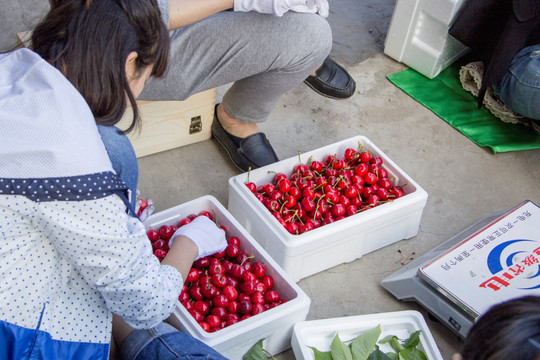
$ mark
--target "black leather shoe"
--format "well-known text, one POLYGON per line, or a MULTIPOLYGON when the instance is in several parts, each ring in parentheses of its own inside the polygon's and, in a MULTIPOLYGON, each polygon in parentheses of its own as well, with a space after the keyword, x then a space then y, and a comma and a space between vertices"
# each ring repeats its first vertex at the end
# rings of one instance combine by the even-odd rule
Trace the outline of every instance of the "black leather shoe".
POLYGON ((327 57, 319 69, 316 70, 316 76, 310 75, 304 82, 318 93, 324 96, 335 99, 345 99, 350 97, 354 94, 356 87, 355 82, 346 70, 329 57, 327 57))
POLYGON ((250 168, 254 169, 280 161, 264 133, 260 132, 244 138, 234 136, 225 131, 217 117, 217 106, 216 104, 213 122, 211 128, 212 135, 222 146, 226 151, 233 162, 240 170, 247 172, 250 168))

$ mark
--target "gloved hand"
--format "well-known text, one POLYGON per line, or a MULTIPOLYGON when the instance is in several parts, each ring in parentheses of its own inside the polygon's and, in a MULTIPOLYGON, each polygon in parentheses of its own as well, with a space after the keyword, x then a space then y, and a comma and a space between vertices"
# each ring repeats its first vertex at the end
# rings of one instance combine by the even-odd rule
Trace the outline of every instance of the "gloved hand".
POLYGON ((234 11, 246 12, 253 11, 265 14, 271 14, 277 16, 282 16, 285 12, 290 11, 310 13, 316 13, 326 18, 329 12, 328 0, 234 0, 234 11))
POLYGON ((198 255, 196 260, 215 253, 223 251, 226 247, 227 243, 224 230, 220 228, 211 220, 205 216, 198 216, 189 223, 181 227, 174 233, 169 242, 169 247, 171 247, 175 237, 182 235, 187 237, 193 241, 198 247, 198 255))

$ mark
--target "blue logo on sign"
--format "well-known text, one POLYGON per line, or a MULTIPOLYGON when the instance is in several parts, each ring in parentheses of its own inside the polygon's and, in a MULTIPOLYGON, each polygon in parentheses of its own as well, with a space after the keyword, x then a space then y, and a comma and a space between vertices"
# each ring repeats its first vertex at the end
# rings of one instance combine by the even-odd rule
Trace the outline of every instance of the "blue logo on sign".
MULTIPOLYGON (((515 271, 516 266, 520 270, 518 274, 514 272, 514 276, 523 273, 521 277, 523 279, 527 279, 527 282, 540 277, 540 265, 538 260, 532 252, 523 250, 512 251, 513 248, 524 243, 536 242, 534 240, 522 239, 516 239, 504 242, 496 246, 489 254, 487 260, 487 265, 490 272, 494 275, 504 270, 510 270, 515 271), (526 276, 524 272, 524 268, 530 269, 535 268, 534 274, 528 271, 526 276), (518 260, 523 257, 528 261, 518 260)), ((539 284, 529 287, 520 287, 521 290, 532 290, 540 288, 540 279, 538 279, 539 284)), ((503 274, 509 276, 509 273, 503 274)))

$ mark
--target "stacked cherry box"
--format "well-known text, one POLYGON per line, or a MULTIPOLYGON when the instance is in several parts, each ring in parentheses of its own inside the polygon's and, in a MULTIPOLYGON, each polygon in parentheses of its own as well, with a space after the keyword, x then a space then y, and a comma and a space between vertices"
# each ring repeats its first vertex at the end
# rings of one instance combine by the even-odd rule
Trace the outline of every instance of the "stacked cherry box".
POLYGON ((232 359, 240 359, 258 340, 265 339, 263 347, 275 355, 290 348, 293 327, 296 322, 305 320, 309 311, 311 300, 285 272, 240 224, 215 197, 207 195, 152 215, 144 222, 146 229, 157 229, 163 225, 176 225, 181 220, 191 215, 206 212, 212 214, 216 223, 225 228, 228 237, 235 236, 240 242, 239 248, 251 256, 250 262, 262 262, 265 266, 266 274, 272 277, 274 281, 273 289, 279 294, 283 302, 276 306, 221 329, 210 332, 203 329, 183 305, 179 302, 171 318, 172 324, 180 330, 188 333, 215 349, 226 357, 232 359))
MULTIPOLYGON (((417 183, 366 137, 357 136, 235 176, 229 179, 228 210, 288 274, 295 281, 325 270, 340 264, 353 261, 368 253, 403 239, 414 237, 418 232, 423 210, 426 204, 428 195, 417 183), (335 161, 342 160, 349 149, 355 149, 359 153, 368 153, 371 158, 376 159, 384 170, 386 183, 389 180, 396 191, 383 202, 380 198, 361 195, 360 190, 363 185, 357 186, 357 194, 352 196, 364 201, 352 215, 335 217, 336 221, 331 222, 324 218, 306 232, 306 217, 296 222, 304 225, 303 232, 287 228, 279 215, 271 212, 265 203, 247 185, 251 183, 258 188, 269 183, 275 183, 276 174, 284 174, 289 179, 295 176, 300 162, 309 168, 315 161, 322 162, 328 161, 328 157, 334 157, 335 161)), ((288 200, 278 199, 281 207, 291 213, 300 210, 297 203, 292 209, 286 209, 288 200)), ((323 194, 325 205, 338 202, 338 198, 330 200, 330 194, 323 194)), ((365 175, 360 182, 365 181, 364 187, 374 188, 366 184, 375 180, 365 175)), ((332 176, 337 181, 341 175, 332 176)), ((321 205, 320 197, 315 201, 321 205)), ((343 188, 351 188, 350 183, 343 188)), ((315 189, 323 185, 314 185, 315 189)), ((333 184, 334 188, 341 185, 333 184)), ((312 216, 313 211, 307 215, 312 216)))
MULTIPOLYGON (((293 351, 297 360, 315 360, 314 348, 321 352, 327 352, 331 350, 332 343, 337 335, 341 342, 349 344, 360 336, 379 327, 379 334, 376 343, 380 350, 386 354, 390 352, 397 353, 401 350, 408 355, 403 354, 399 358, 411 358, 417 359, 426 358, 430 360, 443 360, 442 356, 426 322, 421 313, 412 310, 363 315, 298 322, 294 327, 292 341, 293 351), (424 357, 416 353, 413 355, 412 351, 420 351, 426 356, 424 357), (402 347, 395 345, 399 342, 402 347), (387 341, 392 337, 393 341, 387 341)), ((365 345, 366 341, 361 343, 365 345)))

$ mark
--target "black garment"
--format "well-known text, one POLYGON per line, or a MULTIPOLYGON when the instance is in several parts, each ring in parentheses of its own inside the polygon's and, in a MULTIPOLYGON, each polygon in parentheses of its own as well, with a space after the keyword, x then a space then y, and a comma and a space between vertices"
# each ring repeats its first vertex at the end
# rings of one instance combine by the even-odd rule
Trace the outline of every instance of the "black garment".
POLYGON ((472 57, 483 62, 484 66, 484 72, 481 88, 478 97, 480 108, 487 88, 500 80, 509 68, 513 57, 523 48, 540 43, 540 0, 468 0, 463 6, 449 30, 449 34, 471 49, 472 57))

